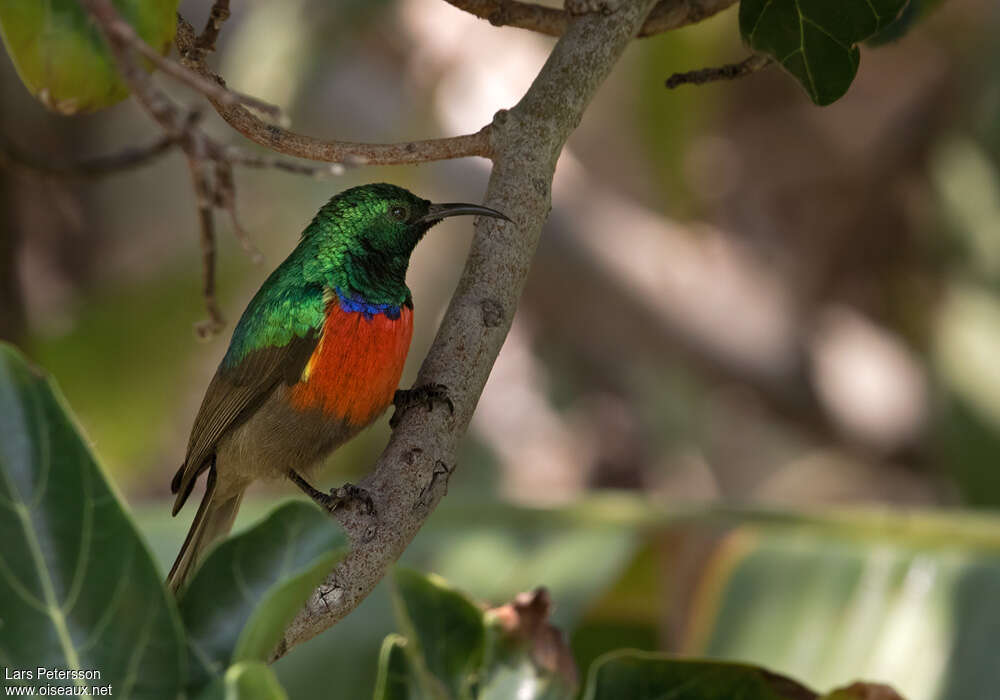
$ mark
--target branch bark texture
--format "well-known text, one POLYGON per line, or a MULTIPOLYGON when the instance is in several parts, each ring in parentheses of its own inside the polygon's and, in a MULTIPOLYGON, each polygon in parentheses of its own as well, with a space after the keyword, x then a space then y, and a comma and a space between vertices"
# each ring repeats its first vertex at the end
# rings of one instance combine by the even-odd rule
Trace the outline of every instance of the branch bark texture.
POLYGON ((405 414, 371 475, 362 484, 373 496, 378 519, 352 507, 337 516, 353 541, 352 551, 313 594, 274 652, 275 659, 334 624, 354 609, 373 588, 407 546, 444 493, 455 464, 457 450, 512 321, 544 223, 551 208, 551 185, 556 163, 567 138, 578 125, 589 102, 647 16, 655 0, 620 0, 611 11, 573 17, 525 97, 511 109, 498 111, 488 132, 494 164, 484 203, 509 215, 513 224, 480 217, 465 270, 416 383, 446 385, 455 409, 413 410, 405 414))
MULTIPOLYGON (((220 101, 209 93, 204 93, 218 113, 232 128, 252 141, 273 151, 287 155, 317 161, 363 165, 407 164, 474 156, 489 157, 489 126, 473 134, 417 141, 388 144, 325 140, 294 132, 264 120, 254 114, 238 100, 220 101)), ((205 41, 195 34, 190 24, 179 18, 175 43, 184 63, 203 78, 225 87, 223 79, 211 71, 205 62, 206 54, 205 41)))
MULTIPOLYGON (((572 8, 576 6, 596 6, 602 11, 612 12, 615 3, 608 0, 578 0, 567 3, 567 10, 516 0, 446 0, 451 4, 482 19, 486 19, 495 26, 509 26, 525 29, 552 36, 563 35, 574 15, 572 8)), ((738 0, 660 0, 649 13, 636 34, 640 38, 653 36, 682 26, 700 21, 735 4, 738 0)))

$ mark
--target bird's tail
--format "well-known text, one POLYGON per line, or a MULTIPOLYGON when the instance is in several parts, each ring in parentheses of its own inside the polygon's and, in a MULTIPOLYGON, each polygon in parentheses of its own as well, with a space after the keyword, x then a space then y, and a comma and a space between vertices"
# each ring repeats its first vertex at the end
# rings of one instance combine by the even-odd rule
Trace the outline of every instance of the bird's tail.
POLYGON ((211 468, 206 483, 206 490, 186 538, 167 578, 167 585, 175 593, 179 591, 207 550, 216 540, 226 535, 232 527, 243 496, 243 490, 238 491, 235 495, 222 499, 215 491, 215 469, 211 468))

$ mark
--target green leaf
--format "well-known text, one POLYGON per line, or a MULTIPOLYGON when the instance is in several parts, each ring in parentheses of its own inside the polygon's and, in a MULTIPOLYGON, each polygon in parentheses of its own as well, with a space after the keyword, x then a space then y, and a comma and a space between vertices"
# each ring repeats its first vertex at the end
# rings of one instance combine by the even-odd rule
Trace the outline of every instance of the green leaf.
POLYGON ((591 669, 584 700, 662 700, 666 698, 673 700, 813 700, 818 696, 806 687, 792 680, 753 666, 717 662, 673 659, 662 655, 630 651, 610 653, 598 660, 591 669))
MULTIPOLYGON (((176 698, 185 676, 185 656, 179 619, 147 549, 75 427, 56 387, 34 370, 12 346, 0 344, 0 488, 0 663, 8 669, 34 669, 41 667, 100 672, 100 679, 54 682, 60 686, 99 687, 111 684, 115 698, 176 698)), ((34 678, 6 682, 37 687, 48 685, 47 680, 34 678)))
POLYGON ((188 634, 192 655, 192 682, 195 687, 237 661, 266 660, 280 639, 284 630, 315 588, 347 551, 347 537, 334 520, 311 504, 293 500, 274 510, 267 518, 248 530, 224 541, 210 553, 180 597, 180 611, 188 634))
POLYGON ((226 671, 224 678, 226 700, 287 700, 287 695, 281 687, 270 667, 259 661, 246 661, 234 665, 226 671))
POLYGON ((858 682, 847 687, 838 689, 822 696, 819 700, 902 700, 901 696, 890 686, 882 684, 858 682))
POLYGON ((237 663, 225 671, 224 676, 215 679, 197 696, 199 700, 287 700, 287 695, 270 667, 259 661, 251 661, 237 663))
POLYGON ((897 40, 909 32, 911 28, 942 4, 943 0, 910 0, 898 17, 883 28, 876 34, 868 39, 866 43, 871 46, 880 46, 897 40))
POLYGON ((407 640, 400 635, 392 634, 385 638, 379 655, 378 674, 375 687, 374 700, 418 700, 423 697, 419 689, 420 685, 417 676, 417 672, 406 650, 407 640))
POLYGON ((844 95, 855 77, 860 59, 857 43, 871 37, 894 21, 906 5, 908 0, 742 0, 739 14, 740 28, 743 38, 752 49, 772 57, 799 81, 815 104, 828 105, 844 95))
MULTIPOLYGON (((0 35, 20 78, 29 91, 51 110, 66 114, 89 112, 111 105, 127 97, 128 89, 118 73, 108 49, 97 27, 89 18, 78 0, 3 0, 0 4, 0 35)), ((174 36, 178 0, 113 0, 113 4, 121 15, 147 43, 160 52, 166 53, 174 36)))
POLYGON ((703 579, 689 628, 695 631, 684 650, 688 653, 745 661, 781 670, 819 687, 839 686, 860 675, 889 682, 903 693, 919 697, 928 688, 941 688, 940 697, 991 697, 1000 680, 993 640, 1000 618, 1000 554, 997 550, 997 521, 983 517, 980 535, 955 517, 909 514, 872 519, 873 533, 866 535, 843 528, 744 526, 727 537, 713 563, 714 577, 703 579), (924 659, 918 663, 899 664, 899 659, 924 659))
POLYGON ((449 587, 439 578, 400 568, 395 575, 396 603, 402 626, 409 633, 409 640, 394 634, 387 637, 382 647, 375 700, 460 699, 491 700, 570 700, 576 696, 576 669, 561 633, 548 622, 551 606, 549 594, 542 589, 516 596, 513 602, 485 612, 463 594, 449 587))
POLYGON ((453 589, 438 577, 426 576, 412 570, 396 569, 394 591, 397 610, 411 643, 408 648, 420 671, 421 687, 431 697, 467 698, 472 694, 470 686, 483 659, 485 643, 485 628, 482 611, 463 594, 453 589))

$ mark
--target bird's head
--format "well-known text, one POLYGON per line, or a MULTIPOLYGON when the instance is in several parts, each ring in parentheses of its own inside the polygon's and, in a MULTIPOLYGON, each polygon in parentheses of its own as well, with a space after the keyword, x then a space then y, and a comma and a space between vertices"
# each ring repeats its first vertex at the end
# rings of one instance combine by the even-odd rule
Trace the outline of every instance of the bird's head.
POLYGON ((461 215, 477 215, 509 220, 503 213, 483 206, 463 203, 434 204, 396 185, 377 183, 351 188, 335 196, 323 207, 303 234, 302 246, 309 248, 306 278, 331 280, 339 292, 379 303, 401 303, 399 297, 405 289, 405 274, 413 249, 429 229, 444 218, 461 215))

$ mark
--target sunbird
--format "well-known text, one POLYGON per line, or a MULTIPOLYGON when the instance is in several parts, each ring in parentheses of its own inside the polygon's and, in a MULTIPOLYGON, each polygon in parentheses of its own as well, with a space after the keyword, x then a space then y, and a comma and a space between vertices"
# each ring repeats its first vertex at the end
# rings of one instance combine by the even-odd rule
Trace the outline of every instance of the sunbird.
POLYGON ((291 254, 273 271, 249 303, 234 330, 228 349, 207 389, 190 434, 185 460, 171 482, 174 516, 182 508, 200 474, 208 470, 204 496, 168 578, 169 587, 178 591, 209 546, 230 531, 246 488, 255 480, 289 478, 320 504, 332 509, 345 499, 362 496, 356 486, 322 494, 304 476, 325 457, 379 417, 396 400, 398 410, 404 410, 400 402, 432 400, 441 387, 419 387, 411 392, 396 392, 413 333, 413 301, 405 279, 412 251, 429 229, 444 218, 459 215, 480 215, 511 221, 502 213, 484 206, 462 203, 433 204, 398 186, 380 183, 350 188, 328 200, 305 230, 291 254))

